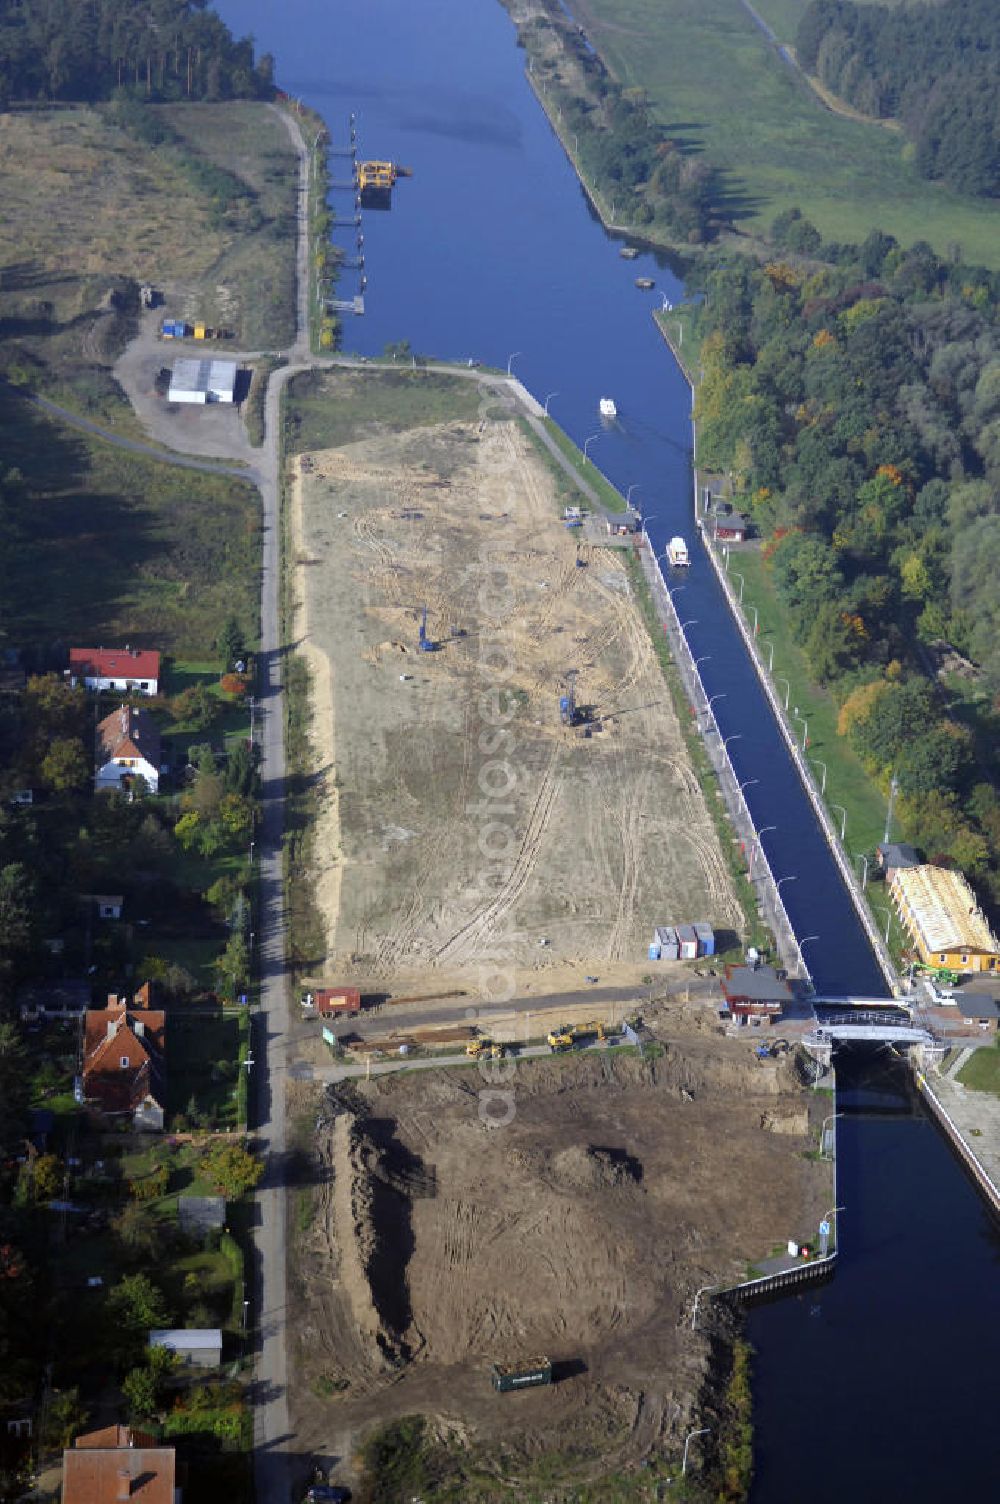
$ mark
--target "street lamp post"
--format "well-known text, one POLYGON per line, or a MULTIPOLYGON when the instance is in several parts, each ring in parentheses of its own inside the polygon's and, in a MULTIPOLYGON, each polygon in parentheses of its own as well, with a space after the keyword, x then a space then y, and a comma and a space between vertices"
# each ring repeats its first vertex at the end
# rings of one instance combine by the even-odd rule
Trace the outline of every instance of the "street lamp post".
POLYGON ((769 648, 768 672, 773 674, 774 643, 773 639, 763 639, 762 641, 766 642, 769 648))
POLYGON ((763 834, 777 829, 776 824, 769 824, 757 831, 755 840, 751 842, 750 856, 748 866, 748 880, 752 880, 752 870, 755 850, 759 849, 763 856, 762 843, 761 838, 763 834))
POLYGON ((792 710, 793 719, 802 723, 803 727, 802 750, 804 751, 808 742, 808 722, 806 718, 799 713, 797 707, 792 710))
MULTIPOLYGON (((714 715, 712 715, 712 705, 719 700, 726 697, 726 692, 720 692, 713 695, 707 700, 706 707, 706 714, 714 719, 714 715)), ((706 722, 706 730, 708 729, 706 722)))
POLYGON ((710 661, 712 655, 705 654, 707 655, 702 655, 693 660, 692 666, 695 672, 697 672, 699 665, 706 661, 710 661))
POLYGON ((822 1158, 833 1158, 825 1154, 824 1149, 826 1130, 828 1124, 842 1117, 844 1113, 838 1112, 825 1116, 821 1127, 820 1142, 820 1153, 822 1158))
POLYGON ((753 611, 754 615, 754 637, 757 637, 758 627, 758 608, 752 603, 748 603, 748 609, 753 611))
POLYGON ((690 1432, 685 1440, 681 1473, 683 1477, 686 1473, 689 1446, 692 1440, 702 1435, 709 1434, 710 1428, 700 1428, 690 1432))
POLYGON ((675 595, 686 589, 686 585, 679 585, 667 589, 667 594, 673 604, 675 595))
POLYGON ((634 490, 641 488, 640 483, 633 483, 627 488, 626 504, 628 507, 631 503, 631 498, 634 490))
POLYGON ((788 713, 790 694, 790 684, 788 680, 780 676, 775 676, 775 683, 784 684, 785 688, 784 710, 788 713))
POLYGON ((583 449, 583 458, 586 463, 590 457, 588 453, 590 444, 600 437, 601 437, 601 433, 597 432, 588 437, 585 441, 583 449))
POLYGON ((699 1304, 702 1295, 706 1294, 719 1287, 714 1284, 699 1288, 696 1293, 692 1312, 691 1329, 695 1331, 699 1304))
POLYGON ((827 778, 827 766, 825 762, 817 758, 811 760, 818 766, 822 768, 822 776, 820 792, 821 796, 825 795, 825 790, 827 778))
POLYGON ((732 571, 733 577, 740 580, 740 587, 738 600, 740 605, 742 605, 745 581, 743 575, 736 571, 732 571))
POLYGON ((512 374, 512 362, 524 352, 515 351, 510 354, 507 361, 506 371, 509 378, 512 374))
POLYGON ((745 790, 749 787, 759 782, 758 778, 752 778, 739 783, 739 793, 743 801, 748 817, 749 815, 749 810, 745 795, 745 790))
POLYGON ((742 739, 742 733, 732 733, 723 740, 723 750, 728 754, 728 747, 730 742, 737 739, 742 739))
POLYGON ((846 835, 846 821, 847 811, 842 805, 831 803, 831 809, 839 811, 841 815, 841 842, 844 842, 846 835))
POLYGON ((545 417, 549 416, 549 404, 552 399, 557 396, 560 395, 558 391, 554 391, 547 394, 544 400, 543 409, 543 414, 545 417))
POLYGON ((856 854, 852 853, 852 858, 856 861, 860 861, 864 863, 862 879, 862 887, 863 891, 867 888, 867 883, 869 860, 866 853, 860 853, 856 854))
POLYGON ((780 892, 780 887, 784 883, 797 880, 797 875, 785 875, 776 882, 776 892, 780 892))

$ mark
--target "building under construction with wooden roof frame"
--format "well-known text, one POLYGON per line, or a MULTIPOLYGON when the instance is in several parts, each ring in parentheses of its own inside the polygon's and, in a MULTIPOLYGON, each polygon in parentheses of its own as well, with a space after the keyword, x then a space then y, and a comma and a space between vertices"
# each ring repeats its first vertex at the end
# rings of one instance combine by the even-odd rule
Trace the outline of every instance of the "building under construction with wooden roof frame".
POLYGON ((888 885, 902 922, 925 964, 968 973, 1000 972, 1000 943, 992 932, 969 885, 959 872, 931 865, 893 869, 888 885))

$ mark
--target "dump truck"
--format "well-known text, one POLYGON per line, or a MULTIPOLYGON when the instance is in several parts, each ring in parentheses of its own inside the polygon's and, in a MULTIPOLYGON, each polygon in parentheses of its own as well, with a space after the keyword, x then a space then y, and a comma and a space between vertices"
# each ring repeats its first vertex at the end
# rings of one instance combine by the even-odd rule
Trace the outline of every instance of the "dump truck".
POLYGON ((491 1370, 492 1383, 495 1390, 500 1393, 531 1387, 552 1384, 552 1361, 544 1356, 519 1363, 493 1364, 491 1370))

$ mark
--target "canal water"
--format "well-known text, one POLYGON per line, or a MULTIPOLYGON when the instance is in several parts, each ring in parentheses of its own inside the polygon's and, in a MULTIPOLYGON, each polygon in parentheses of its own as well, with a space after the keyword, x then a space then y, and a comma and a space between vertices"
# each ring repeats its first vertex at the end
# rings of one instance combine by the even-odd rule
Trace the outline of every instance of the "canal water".
MULTIPOLYGON (((231 26, 277 56, 279 83, 324 114, 334 145, 344 144, 355 111, 361 156, 395 160, 414 171, 395 188, 391 212, 363 214, 366 314, 345 322, 344 349, 370 355, 405 339, 418 354, 510 366, 581 446, 594 434, 589 455, 623 491, 632 485, 658 551, 675 532, 693 541, 689 392, 651 318, 662 294, 675 301, 683 291, 664 257, 623 260, 597 220, 526 79, 510 21, 496 0, 361 0, 350 6, 311 0, 222 0, 216 7, 231 26), (597 416, 600 396, 614 397, 620 420, 607 428, 597 416), (635 289, 640 275, 656 279, 653 293, 635 289)), ((757 1433, 756 1504, 885 1499, 887 1490, 913 1501, 974 1498, 1000 1471, 986 1378, 1000 1314, 1000 1241, 978 1198, 919 1106, 912 1108, 902 1086, 869 1061, 872 1080, 853 1063, 841 1105, 841 1268, 829 1287, 766 1307, 751 1316, 757 1433), (889 1113, 857 1112, 875 1088, 889 1113)), ((789 915, 821 992, 885 993, 883 980, 792 767, 707 560, 696 545, 676 603, 721 727, 758 828, 772 825, 763 842, 789 915)), ((357 274, 346 273, 339 294, 352 295, 357 274)), ((347 214, 352 198, 334 193, 331 203, 347 214)), ((335 236, 353 250, 354 230, 335 236)))

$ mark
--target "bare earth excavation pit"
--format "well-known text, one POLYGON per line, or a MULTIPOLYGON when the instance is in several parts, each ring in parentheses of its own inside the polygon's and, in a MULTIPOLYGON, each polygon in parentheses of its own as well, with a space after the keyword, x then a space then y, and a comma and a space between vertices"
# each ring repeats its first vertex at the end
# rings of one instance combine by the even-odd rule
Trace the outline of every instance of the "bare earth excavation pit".
POLYGON ((539 1457, 556 1452, 565 1457, 565 1478, 593 1478, 675 1449, 699 1408, 710 1402, 708 1338, 690 1329, 691 1301, 700 1285, 737 1283, 751 1261, 818 1222, 829 1189, 826 1168, 807 1158, 807 1106, 790 1064, 759 1063, 736 1041, 694 1038, 658 1048, 653 1061, 626 1052, 510 1063, 511 1117, 505 1127, 487 1127, 481 1117, 482 1093, 493 1090, 473 1068, 429 1071, 329 1089, 317 1134, 317 1188, 312 1223, 297 1247, 294 1309, 297 1430, 308 1445, 328 1450, 333 1435, 348 1455, 363 1434, 398 1417, 420 1412, 472 1458, 503 1444, 505 1483, 527 1474, 539 1457), (490 1385, 490 1364, 550 1356, 557 1381, 550 1387, 499 1396, 490 1385))

